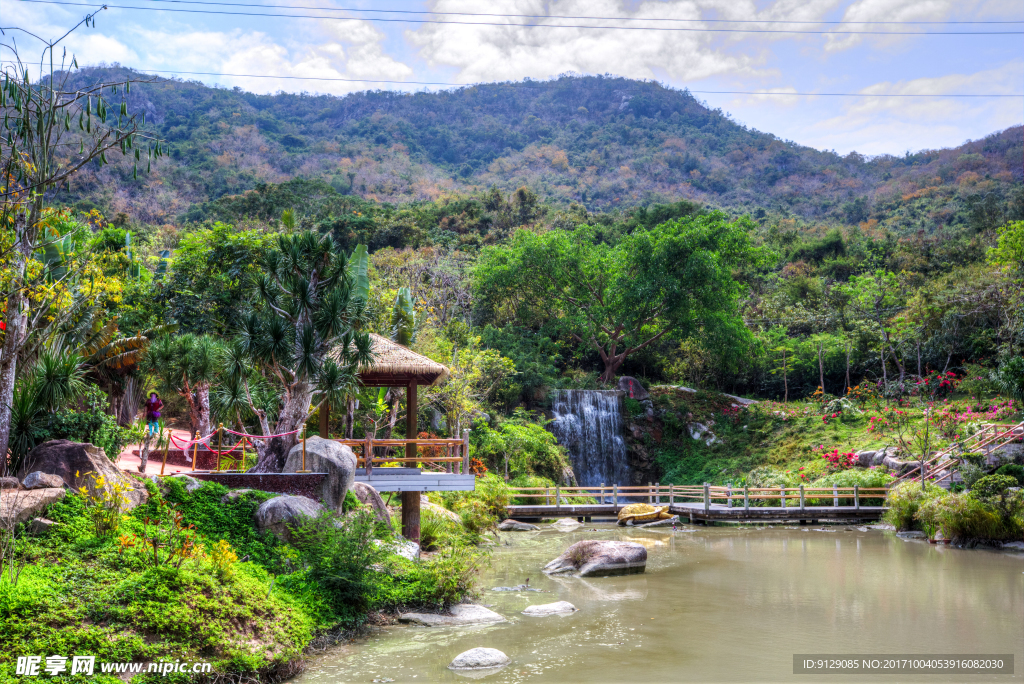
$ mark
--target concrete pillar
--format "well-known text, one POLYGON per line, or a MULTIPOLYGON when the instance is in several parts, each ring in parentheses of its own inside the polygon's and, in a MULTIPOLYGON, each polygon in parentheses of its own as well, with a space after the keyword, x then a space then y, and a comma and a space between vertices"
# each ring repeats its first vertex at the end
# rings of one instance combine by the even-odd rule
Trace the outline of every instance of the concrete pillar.
POLYGON ((420 539, 420 501, 421 493, 417 491, 406 491, 401 493, 402 513, 402 534, 406 539, 419 543, 420 539))

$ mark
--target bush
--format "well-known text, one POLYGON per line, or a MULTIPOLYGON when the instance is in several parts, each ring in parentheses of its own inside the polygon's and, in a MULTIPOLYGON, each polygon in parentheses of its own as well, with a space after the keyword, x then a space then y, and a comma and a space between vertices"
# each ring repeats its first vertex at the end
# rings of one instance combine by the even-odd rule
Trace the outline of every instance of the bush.
POLYGON ((1024 466, 1017 464, 1006 464, 997 469, 995 473, 997 475, 1003 475, 1013 477, 1017 482, 1017 486, 1024 485, 1024 466))
POLYGON ((294 546, 298 549, 306 569, 306 577, 320 588, 330 606, 335 620, 344 625, 356 625, 364 616, 378 590, 377 581, 379 573, 371 567, 383 563, 390 553, 386 546, 374 543, 375 517, 368 511, 357 511, 342 519, 331 513, 308 519, 292 528, 294 546))
POLYGON ((463 491, 439 492, 439 496, 445 507, 459 513, 467 506, 471 506, 475 508, 478 502, 482 504, 486 513, 498 519, 507 518, 507 508, 511 501, 512 491, 509 484, 496 474, 488 472, 485 476, 477 478, 475 491, 463 491))
POLYGON ((937 497, 922 503, 915 516, 922 526, 941 530, 944 537, 951 539, 958 544, 972 544, 982 541, 1000 541, 1020 538, 1020 526, 1001 520, 999 514, 990 506, 969 495, 959 494, 950 494, 943 497, 937 497))
POLYGON ((420 544, 423 549, 429 551, 441 547, 459 543, 463 530, 462 526, 449 518, 428 509, 422 509, 420 520, 420 544))
POLYGON ((977 465, 969 461, 965 461, 960 464, 958 470, 963 482, 964 486, 969 489, 980 479, 985 476, 985 471, 977 465))
POLYGON ((893 525, 897 531, 905 531, 920 528, 920 522, 916 516, 921 506, 930 500, 947 496, 947 491, 928 482, 923 490, 920 483, 912 481, 902 483, 890 489, 886 498, 885 504, 888 508, 883 517, 884 522, 893 525))
POLYGON ((1004 522, 1009 526, 1024 510, 1024 495, 1020 490, 1010 490, 1016 487, 1017 482, 1014 477, 997 474, 983 477, 976 482, 969 492, 969 496, 994 508, 1004 522))
POLYGON ((1016 356, 1004 362, 992 376, 992 380, 1000 390, 1017 400, 1024 400, 1024 357, 1016 356))

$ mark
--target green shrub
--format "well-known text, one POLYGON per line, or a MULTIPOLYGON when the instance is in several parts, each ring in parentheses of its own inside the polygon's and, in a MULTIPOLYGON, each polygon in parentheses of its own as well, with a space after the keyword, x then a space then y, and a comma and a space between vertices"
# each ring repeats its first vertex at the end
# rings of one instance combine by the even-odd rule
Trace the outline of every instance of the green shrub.
POLYGON ((969 461, 964 461, 958 466, 958 471, 965 487, 970 488, 980 479, 985 476, 985 471, 980 467, 969 461))
POLYGON ((341 519, 332 513, 325 513, 318 517, 308 519, 292 528, 293 545, 299 550, 308 580, 319 587, 330 606, 334 619, 342 625, 355 625, 363 618, 377 592, 378 572, 372 567, 385 561, 389 554, 386 546, 375 542, 374 535, 376 527, 374 515, 368 511, 357 511, 341 519))
POLYGON ((459 543, 463 534, 462 526, 449 518, 428 509, 422 509, 420 519, 420 544, 423 549, 429 551, 441 547, 459 543))
POLYGON ((634 417, 644 415, 646 410, 642 403, 632 398, 626 397, 623 400, 623 405, 626 411, 629 415, 634 417))
POLYGON ((916 519, 922 527, 929 527, 941 530, 944 537, 951 539, 956 543, 963 544, 975 543, 979 541, 997 541, 1020 537, 1020 526, 1007 526, 993 508, 966 494, 950 494, 943 497, 936 497, 923 502, 915 514, 916 519))
POLYGON ((883 517, 884 522, 894 526, 897 531, 905 531, 915 529, 920 529, 920 522, 916 517, 917 512, 923 504, 930 500, 947 496, 947 492, 934 484, 927 483, 923 490, 920 483, 911 481, 902 483, 890 489, 884 503, 888 508, 883 517))
POLYGON ((455 491, 438 493, 440 499, 445 507, 458 513, 465 507, 470 506, 476 507, 478 503, 482 504, 487 514, 499 519, 507 518, 507 506, 511 503, 512 491, 508 483, 494 473, 490 472, 476 479, 476 487, 474 491, 455 491))
POLYGON ((984 477, 978 480, 969 492, 969 496, 994 508, 1005 524, 1012 526, 1014 520, 1018 520, 1024 508, 1024 493, 1017 489, 1011 490, 1011 488, 1016 488, 1017 481, 1012 476, 996 474, 984 477))
POLYGON ((380 610, 404 607, 421 607, 433 609, 442 609, 462 601, 474 590, 474 578, 485 556, 477 552, 471 547, 456 545, 443 547, 431 557, 414 562, 395 557, 385 564, 386 571, 378 576, 379 582, 373 604, 374 609, 380 610))
POLYGON ((1017 482, 1017 486, 1024 485, 1024 466, 1017 464, 1006 464, 996 470, 995 474, 1013 477, 1017 482))

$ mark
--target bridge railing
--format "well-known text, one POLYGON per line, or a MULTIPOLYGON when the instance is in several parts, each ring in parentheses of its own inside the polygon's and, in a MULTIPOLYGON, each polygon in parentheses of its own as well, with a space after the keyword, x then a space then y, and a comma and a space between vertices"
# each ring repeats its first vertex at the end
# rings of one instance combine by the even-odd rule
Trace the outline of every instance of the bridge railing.
POLYGON ((376 439, 369 437, 362 439, 334 439, 339 443, 353 448, 357 456, 357 467, 365 467, 370 473, 375 466, 392 467, 405 465, 433 471, 460 474, 469 474, 469 447, 468 435, 462 439, 425 438, 421 439, 376 439), (405 458, 405 446, 410 444, 416 444, 418 452, 415 458, 405 458), (378 454, 374 449, 384 448, 384 454, 378 454), (367 463, 367 455, 371 456, 367 463))
POLYGON ((657 483, 650 485, 627 486, 605 485, 586 487, 512 487, 514 505, 553 506, 588 504, 609 504, 617 508, 632 503, 648 503, 654 505, 693 503, 703 503, 706 510, 722 504, 728 508, 770 506, 788 508, 882 506, 888 491, 887 487, 834 486, 818 487, 805 486, 789 487, 734 487, 714 485, 663 485, 657 483))

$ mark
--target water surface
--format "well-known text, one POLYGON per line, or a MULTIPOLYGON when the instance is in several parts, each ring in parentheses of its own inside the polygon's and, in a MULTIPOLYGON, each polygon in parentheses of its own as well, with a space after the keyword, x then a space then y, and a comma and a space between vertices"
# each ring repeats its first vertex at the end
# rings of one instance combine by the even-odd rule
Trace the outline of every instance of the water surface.
POLYGON ((392 627, 314 660, 297 682, 466 682, 465 677, 445 668, 457 654, 477 646, 495 647, 509 655, 513 663, 482 682, 632 682, 889 681, 963 681, 1020 680, 1024 665, 1024 555, 984 550, 962 550, 897 539, 891 532, 847 526, 770 528, 691 527, 630 530, 607 524, 588 524, 569 534, 546 526, 537 533, 504 533, 480 579, 481 602, 510 619, 508 624, 470 628, 392 627), (1014 676, 920 675, 793 675, 793 653, 1016 654, 1014 676), (592 579, 545 577, 539 569, 573 542, 587 538, 634 540, 646 545, 650 554, 645 575, 592 579), (567 616, 536 618, 520 615, 525 606, 561 600, 572 602, 580 611, 567 616), (529 578, 529 584, 546 592, 510 593, 489 591, 489 587, 518 585, 529 578))

